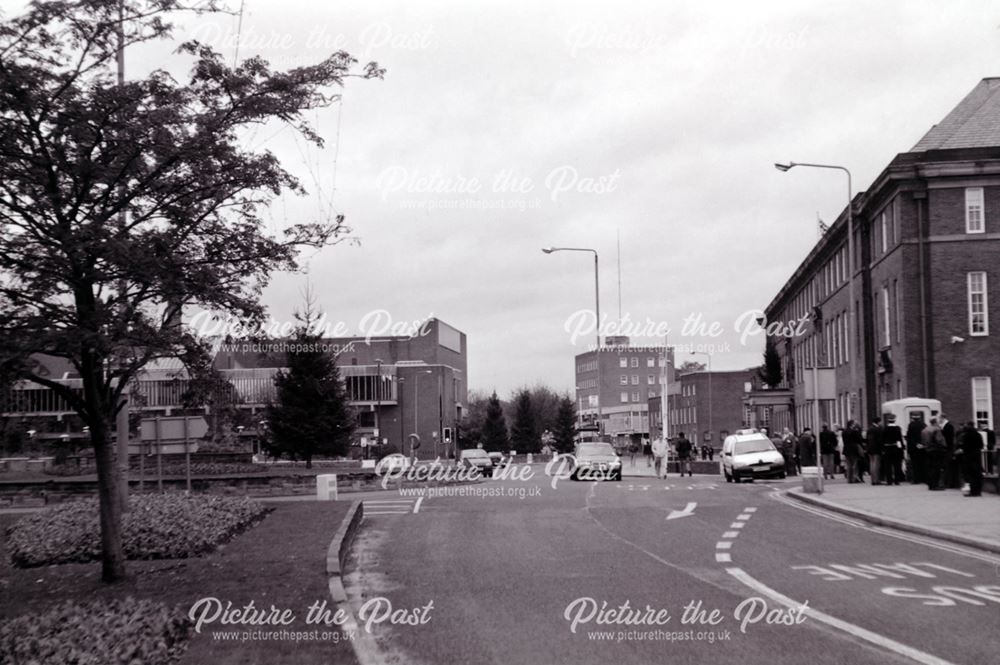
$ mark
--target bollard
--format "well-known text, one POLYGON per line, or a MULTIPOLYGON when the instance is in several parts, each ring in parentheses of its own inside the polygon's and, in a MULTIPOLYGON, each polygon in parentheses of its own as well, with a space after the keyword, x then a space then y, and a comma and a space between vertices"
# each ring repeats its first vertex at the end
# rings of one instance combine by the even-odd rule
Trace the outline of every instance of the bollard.
POLYGON ((316 477, 317 486, 316 490, 317 496, 317 500, 324 501, 331 500, 335 501, 338 499, 337 486, 337 474, 323 474, 316 477))
POLYGON ((817 466, 803 466, 801 469, 801 475, 803 483, 803 492, 818 494, 820 493, 819 485, 820 479, 820 473, 821 467, 817 466))
POLYGON ((529 465, 533 463, 533 457, 532 453, 527 453, 527 457, 526 462, 529 465))

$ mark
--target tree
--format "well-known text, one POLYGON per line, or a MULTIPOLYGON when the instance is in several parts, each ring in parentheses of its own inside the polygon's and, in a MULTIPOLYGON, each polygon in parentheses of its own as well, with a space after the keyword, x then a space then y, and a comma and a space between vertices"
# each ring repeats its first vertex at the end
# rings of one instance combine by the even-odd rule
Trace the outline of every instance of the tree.
POLYGON ((304 311, 295 315, 299 323, 291 341, 292 350, 286 354, 287 371, 280 371, 275 378, 278 403, 268 406, 267 417, 270 433, 270 449, 276 453, 285 453, 294 459, 305 459, 307 468, 311 468, 313 456, 320 454, 332 456, 346 454, 354 428, 354 420, 348 408, 348 397, 333 356, 323 350, 322 335, 316 331, 316 323, 319 319, 312 308, 312 301, 308 299, 304 311))
POLYGON ((508 432, 502 406, 495 390, 491 395, 487 403, 486 416, 482 429, 482 442, 486 451, 491 452, 499 451, 504 452, 510 449, 510 442, 508 438, 508 432))
POLYGON ((697 372, 704 371, 706 367, 705 363, 700 363, 696 361, 688 360, 681 364, 677 371, 681 373, 697 372))
MULTIPOLYGON (((309 142, 322 146, 322 140, 306 120, 307 112, 335 101, 333 92, 358 64, 347 53, 337 52, 319 64, 276 73, 261 58, 250 58, 231 68, 215 50, 193 41, 180 45, 176 56, 192 60, 191 74, 181 83, 160 69, 141 79, 118 83, 114 69, 118 49, 171 36, 167 15, 182 8, 178 0, 37 0, 20 16, 0 24, 0 364, 16 376, 46 386, 68 402, 89 428, 98 473, 103 580, 116 581, 125 575, 121 535, 121 498, 110 428, 125 389, 151 360, 179 357, 194 375, 209 368, 207 344, 175 324, 185 305, 195 305, 257 327, 265 319, 260 294, 274 270, 296 270, 298 249, 334 244, 348 231, 341 218, 295 223, 278 237, 265 232, 258 213, 285 191, 302 194, 306 191, 269 151, 247 149, 236 140, 241 129, 270 122, 288 123, 309 142), (38 352, 69 359, 83 380, 80 392, 38 373, 30 357, 38 352)), ((358 76, 380 78, 384 71, 370 62, 358 76)))
POLYGON ((467 404, 461 421, 458 425, 458 430, 457 440, 462 448, 475 447, 482 439, 484 426, 486 419, 490 396, 476 390, 469 390, 467 398, 467 404))
POLYGON ((512 449, 529 453, 536 453, 540 451, 539 433, 536 429, 535 420, 535 414, 533 409, 530 390, 522 389, 514 396, 514 415, 510 435, 512 449))
POLYGON ((758 375, 764 384, 771 388, 775 388, 783 382, 783 375, 780 356, 779 356, 773 336, 766 336, 764 355, 764 362, 758 369, 758 375))
POLYGON ((557 451, 561 453, 568 453, 573 451, 575 442, 577 414, 575 401, 566 394, 560 401, 555 426, 553 432, 555 438, 554 445, 557 451))

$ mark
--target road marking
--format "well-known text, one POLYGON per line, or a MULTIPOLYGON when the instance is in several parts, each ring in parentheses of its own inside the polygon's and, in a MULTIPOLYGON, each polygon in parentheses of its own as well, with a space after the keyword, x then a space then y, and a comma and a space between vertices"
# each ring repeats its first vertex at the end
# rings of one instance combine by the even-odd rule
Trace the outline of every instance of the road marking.
POLYGON ((672 510, 665 520, 670 520, 693 515, 693 512, 697 506, 697 502, 689 502, 686 506, 682 511, 672 510))
POLYGON ((375 515, 398 514, 406 514, 410 513, 410 510, 397 510, 375 511, 371 510, 365 511, 364 515, 375 515))
MULTIPOLYGON (((806 605, 804 609, 804 614, 822 623, 871 643, 881 648, 910 659, 923 665, 954 665, 950 662, 922 651, 824 613, 806 605)), ((758 581, 739 568, 726 568, 727 573, 756 592, 767 596, 791 609, 803 608, 803 603, 798 603, 758 581)))
POLYGON ((728 531, 724 533, 723 532, 722 538, 727 539, 732 539, 738 537, 739 533, 738 531, 728 531))
POLYGON ((415 503, 413 509, 412 513, 418 513, 424 497, 419 497, 415 503))
POLYGON ((732 529, 743 529, 746 524, 746 522, 735 522, 730 525, 731 530, 732 529))
POLYGON ((726 552, 716 552, 715 557, 717 562, 725 563, 729 563, 732 561, 730 553, 726 552))
POLYGON ((748 507, 744 509, 744 512, 749 513, 753 513, 757 511, 757 507, 748 507))
POLYGON ((414 500, 409 499, 405 500, 368 500, 364 503, 371 504, 383 504, 388 505, 397 504, 404 504, 408 506, 412 504, 414 500))
POLYGON ((716 550, 726 550, 731 549, 732 545, 732 541, 720 541, 716 543, 716 550))
POLYGON ((749 520, 752 516, 753 515, 747 513, 742 513, 744 514, 740 514, 737 518, 737 520, 744 520, 742 521, 749 520))

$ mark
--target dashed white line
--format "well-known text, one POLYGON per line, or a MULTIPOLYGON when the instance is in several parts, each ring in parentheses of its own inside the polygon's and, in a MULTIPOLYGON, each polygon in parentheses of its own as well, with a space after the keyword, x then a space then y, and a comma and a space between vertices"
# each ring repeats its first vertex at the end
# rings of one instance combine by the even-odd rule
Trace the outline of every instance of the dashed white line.
POLYGON ((744 514, 740 514, 737 518, 737 520, 744 520, 742 521, 749 520, 752 516, 753 515, 747 513, 742 513, 744 514))
POLYGON ((722 538, 725 539, 732 539, 738 537, 739 533, 738 531, 728 531, 724 533, 723 532, 722 538))
POLYGON ((363 515, 375 515, 398 514, 406 514, 410 513, 410 510, 396 510, 374 511, 365 511, 363 515))
POLYGON ((424 497, 420 496, 417 500, 414 505, 412 513, 418 513, 424 497))
POLYGON ((746 522, 735 522, 730 525, 731 530, 732 529, 741 529, 745 526, 746 522))
POLYGON ((716 543, 716 549, 721 550, 726 550, 731 549, 732 545, 732 541, 720 541, 716 543))
POLYGON ((726 552, 717 552, 715 555, 716 561, 722 563, 729 563, 732 561, 730 553, 726 552))

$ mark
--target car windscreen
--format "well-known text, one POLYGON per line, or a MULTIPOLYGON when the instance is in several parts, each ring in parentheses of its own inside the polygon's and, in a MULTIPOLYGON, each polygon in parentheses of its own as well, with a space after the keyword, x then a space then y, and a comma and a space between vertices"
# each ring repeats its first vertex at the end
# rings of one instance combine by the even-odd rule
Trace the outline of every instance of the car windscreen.
POLYGON ((734 444, 734 455, 740 455, 764 452, 774 451, 775 448, 771 441, 766 439, 757 439, 749 441, 739 441, 734 444))
POLYGON ((583 444, 578 447, 577 454, 579 456, 607 456, 616 454, 612 446, 607 443, 589 443, 587 444, 583 444))

